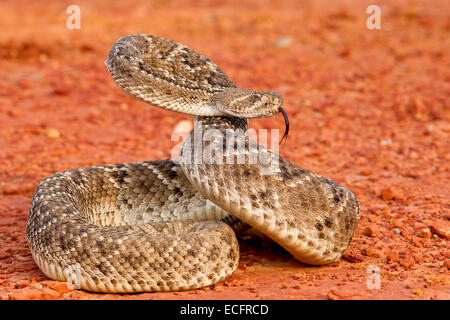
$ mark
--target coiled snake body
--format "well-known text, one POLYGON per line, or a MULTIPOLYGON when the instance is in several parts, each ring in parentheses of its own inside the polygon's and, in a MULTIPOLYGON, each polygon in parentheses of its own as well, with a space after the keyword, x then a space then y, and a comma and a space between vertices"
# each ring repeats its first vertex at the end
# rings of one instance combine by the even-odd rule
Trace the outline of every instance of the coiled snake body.
POLYGON ((194 116, 194 129, 184 142, 180 158, 155 161, 88 167, 57 173, 43 180, 37 188, 31 204, 26 233, 33 257, 39 267, 50 279, 75 282, 82 289, 99 292, 130 292, 186 290, 210 285, 225 279, 238 268, 239 248, 235 233, 242 233, 251 228, 277 242, 301 262, 318 265, 330 263, 339 259, 349 244, 359 220, 359 206, 354 194, 331 181, 297 166, 280 156, 252 143, 247 136, 248 118, 268 117, 278 113, 283 101, 279 93, 240 89, 212 62, 183 45, 157 37, 145 35, 134 35, 119 39, 111 49, 106 64, 115 82, 127 93, 141 100, 166 109, 194 116), (230 142, 225 137, 231 131, 238 142, 230 142), (201 157, 211 150, 212 160, 201 157), (265 156, 266 163, 251 161, 265 156), (198 132, 200 143, 195 139, 198 132))

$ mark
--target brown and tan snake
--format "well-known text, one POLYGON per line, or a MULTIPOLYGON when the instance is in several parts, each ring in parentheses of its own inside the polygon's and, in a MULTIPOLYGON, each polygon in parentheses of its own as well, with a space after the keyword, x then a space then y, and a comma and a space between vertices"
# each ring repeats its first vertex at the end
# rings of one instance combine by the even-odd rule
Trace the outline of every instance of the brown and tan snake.
POLYGON ((162 108, 194 116, 194 129, 183 144, 181 156, 176 159, 88 167, 57 173, 43 180, 37 188, 31 204, 26 233, 33 257, 40 269, 51 279, 74 282, 82 289, 98 292, 141 292, 186 290, 207 286, 224 280, 237 269, 239 258, 239 248, 236 233, 242 233, 251 228, 278 243, 301 262, 317 265, 327 264, 338 260, 349 245, 359 220, 359 204, 354 194, 336 183, 299 167, 280 156, 250 142, 246 134, 249 118, 269 117, 280 112, 283 104, 282 96, 276 92, 240 89, 212 62, 181 44, 150 35, 134 35, 118 39, 110 51, 106 65, 117 85, 133 97, 162 108), (243 143, 231 143, 224 137, 230 132, 243 143), (213 161, 200 157, 209 152, 213 161), (253 161, 264 155, 267 162, 253 161), (200 134, 200 143, 196 140, 196 134, 200 134))

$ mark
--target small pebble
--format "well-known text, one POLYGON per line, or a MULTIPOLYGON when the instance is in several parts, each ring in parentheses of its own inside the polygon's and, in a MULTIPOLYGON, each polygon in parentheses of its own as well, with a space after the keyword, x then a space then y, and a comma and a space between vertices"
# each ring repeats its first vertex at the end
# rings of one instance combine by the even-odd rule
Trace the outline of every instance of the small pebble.
POLYGON ((276 41, 275 46, 278 48, 285 48, 291 46, 292 42, 292 39, 293 38, 285 36, 287 37, 281 37, 276 41))
POLYGON ((56 139, 60 138, 60 133, 57 129, 53 128, 49 128, 48 130, 47 128, 47 137, 51 138, 52 139, 56 139))

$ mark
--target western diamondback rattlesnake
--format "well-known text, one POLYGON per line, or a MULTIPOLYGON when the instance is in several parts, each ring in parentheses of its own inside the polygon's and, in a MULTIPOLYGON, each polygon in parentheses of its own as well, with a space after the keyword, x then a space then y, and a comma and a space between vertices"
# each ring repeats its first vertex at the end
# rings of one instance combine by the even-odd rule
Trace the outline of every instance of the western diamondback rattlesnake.
POLYGON ((157 37, 145 35, 134 35, 119 39, 111 49, 106 64, 117 85, 133 97, 160 107, 194 116, 194 129, 183 144, 181 156, 177 159, 88 167, 58 173, 43 180, 37 188, 31 204, 26 233, 33 257, 40 269, 50 278, 62 281, 72 280, 84 290, 102 292, 175 291, 202 287, 224 280, 238 267, 239 249, 235 234, 252 228, 277 242, 301 262, 318 265, 330 263, 339 259, 349 244, 359 220, 359 206, 354 194, 333 182, 297 166, 278 155, 253 145, 246 135, 248 118, 268 117, 280 112, 283 101, 279 93, 240 89, 212 62, 183 45, 157 37), (196 161, 197 152, 220 146, 223 152, 213 152, 214 161, 196 161), (213 132, 214 139, 207 140, 204 145, 196 143, 194 130, 203 134, 213 132), (231 130, 243 144, 224 142, 223 138, 231 130), (254 155, 267 157, 265 165, 248 160, 254 155), (245 161, 236 161, 242 155, 245 161))

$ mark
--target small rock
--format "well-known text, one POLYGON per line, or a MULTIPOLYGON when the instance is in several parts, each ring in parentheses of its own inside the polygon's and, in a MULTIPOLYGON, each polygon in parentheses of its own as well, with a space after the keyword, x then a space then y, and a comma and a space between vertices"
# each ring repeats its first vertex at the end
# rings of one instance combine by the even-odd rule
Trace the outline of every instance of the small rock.
POLYGON ((365 228, 363 232, 367 235, 371 237, 375 237, 379 235, 380 231, 378 226, 372 225, 374 226, 369 226, 365 228))
POLYGON ((41 290, 27 287, 12 292, 9 296, 10 301, 11 300, 35 300, 42 299, 42 294, 41 290))
POLYGON ((438 235, 439 237, 447 239, 450 239, 450 226, 449 224, 444 222, 445 221, 435 221, 434 223, 429 226, 431 232, 438 235))
POLYGON ((366 176, 371 176, 373 173, 373 171, 369 169, 365 169, 361 171, 361 175, 366 176))
POLYGON ((42 290, 42 299, 49 300, 53 300, 57 299, 61 297, 61 293, 55 290, 45 287, 42 290))
POLYGON ((27 280, 20 280, 15 283, 15 288, 20 289, 28 286, 31 283, 27 280))
POLYGON ((429 239, 431 238, 432 234, 429 228, 423 228, 419 230, 418 235, 419 237, 429 239))
POLYGON ((344 254, 342 258, 347 261, 355 263, 356 262, 360 262, 364 261, 364 257, 358 252, 355 251, 357 250, 348 249, 344 254))
POLYGON ((213 288, 214 291, 221 292, 225 290, 226 289, 222 286, 217 286, 213 288))
POLYGON ((393 226, 396 228, 402 228, 404 224, 403 223, 402 221, 398 220, 394 220, 393 222, 393 226))
POLYGON ((68 95, 71 91, 72 90, 71 87, 65 84, 59 84, 54 88, 53 92, 55 95, 59 95, 63 96, 64 95, 68 95))
POLYGON ((383 211, 383 207, 385 206, 381 207, 379 206, 375 206, 370 208, 369 207, 369 212, 370 212, 374 214, 378 214, 383 211))
POLYGON ((39 290, 43 288, 42 284, 40 283, 34 283, 30 286, 34 289, 39 289, 39 290))
POLYGON ((405 269, 409 269, 415 262, 413 258, 409 256, 406 257, 400 260, 400 265, 402 265, 405 269))
POLYGON ((418 230, 426 227, 426 225, 424 223, 420 222, 414 222, 413 227, 418 230))
POLYGON ((382 253, 380 252, 381 251, 372 247, 369 247, 365 249, 365 255, 367 256, 380 258, 382 257, 382 253))
POLYGON ((56 139, 60 138, 60 133, 57 129, 53 128, 49 128, 46 133, 48 137, 52 139, 56 139))
POLYGON ((424 294, 424 291, 420 289, 416 289, 414 290, 411 291, 416 295, 421 296, 424 294))
POLYGON ((391 250, 387 255, 387 259, 394 262, 398 262, 400 259, 399 252, 396 250, 391 250))
POLYGON ((398 228, 394 228, 393 231, 395 234, 400 234, 401 230, 398 228))
POLYGON ((399 192, 398 191, 395 195, 395 200, 400 201, 406 201, 406 197, 403 193, 399 192))
POLYGON ((342 288, 334 288, 329 291, 327 295, 328 299, 333 300, 351 300, 356 299, 358 300, 363 298, 363 296, 359 291, 352 289, 345 288, 341 287, 342 288))
POLYGON ((379 217, 375 215, 369 214, 366 215, 366 216, 369 221, 373 223, 375 223, 379 221, 379 217))
POLYGON ((275 46, 278 48, 285 48, 291 46, 292 42, 292 38, 287 36, 283 37, 278 38, 276 42, 275 41, 275 46))
POLYGON ((448 259, 444 261, 443 266, 445 268, 448 270, 450 270, 450 259, 448 259))
POLYGON ((421 239, 415 236, 414 235, 411 239, 412 242, 414 246, 419 247, 423 247, 423 243, 419 240, 421 239))
POLYGON ((58 292, 63 293, 69 292, 74 290, 76 289, 74 285, 72 283, 66 282, 53 282, 48 286, 52 289, 58 292))
MULTIPOLYGON (((429 249, 434 247, 434 243, 428 239, 423 239, 423 246, 424 248, 428 248, 429 249)), ((431 255, 431 252, 430 253, 431 255)))
POLYGON ((386 188, 381 191, 381 198, 385 201, 389 201, 394 199, 395 198, 395 194, 394 190, 390 187, 386 188))
POLYGON ((405 238, 410 238, 412 235, 411 231, 409 231, 409 230, 405 228, 406 229, 402 229, 401 231, 401 235, 405 238))

